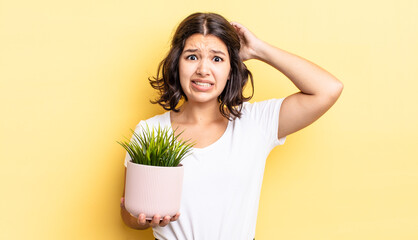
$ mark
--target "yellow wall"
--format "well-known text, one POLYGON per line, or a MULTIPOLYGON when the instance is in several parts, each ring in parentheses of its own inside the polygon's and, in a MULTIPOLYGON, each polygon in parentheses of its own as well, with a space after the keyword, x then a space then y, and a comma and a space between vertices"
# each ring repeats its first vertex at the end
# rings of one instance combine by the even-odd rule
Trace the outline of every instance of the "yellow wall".
MULTIPOLYGON (((124 149, 115 142, 122 139, 140 121, 163 111, 148 102, 155 94, 147 82, 147 77, 155 73, 157 65, 167 51, 169 39, 177 23, 194 11, 216 11, 231 20, 243 23, 259 37, 279 47, 317 63, 342 81, 345 88, 337 104, 317 122, 307 128, 288 137, 286 144, 275 149, 268 159, 261 196, 256 235, 256 239, 354 239, 418 239, 418 113, 416 92, 418 87, 418 5, 416 0, 361 0, 339 1, 326 0, 236 1, 127 1, 108 0, 100 1, 34 1, 0 1, 0 161, 0 187, 1 191, 0 218, 0 239, 152 239, 152 231, 135 231, 124 226, 119 216, 119 200, 122 194, 124 149)), ((286 96, 296 91, 292 83, 280 73, 260 62, 248 62, 255 76, 255 101, 286 96)))

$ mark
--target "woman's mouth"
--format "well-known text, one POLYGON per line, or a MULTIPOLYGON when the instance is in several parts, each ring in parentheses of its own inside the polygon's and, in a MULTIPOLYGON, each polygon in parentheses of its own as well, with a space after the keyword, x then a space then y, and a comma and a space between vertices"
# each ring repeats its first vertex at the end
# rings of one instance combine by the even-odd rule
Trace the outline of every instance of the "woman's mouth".
POLYGON ((213 84, 208 83, 198 82, 194 82, 196 85, 205 87, 209 87, 213 84))
POLYGON ((201 91, 206 91, 212 89, 212 88, 214 84, 207 82, 196 81, 192 81, 192 85, 196 90, 201 91))

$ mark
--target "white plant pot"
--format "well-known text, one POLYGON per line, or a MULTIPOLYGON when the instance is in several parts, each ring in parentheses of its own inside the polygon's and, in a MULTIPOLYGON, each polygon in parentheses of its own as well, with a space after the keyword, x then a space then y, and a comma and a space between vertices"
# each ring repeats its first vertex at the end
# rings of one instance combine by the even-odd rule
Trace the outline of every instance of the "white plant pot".
POLYGON ((162 218, 167 215, 172 217, 179 211, 180 206, 183 182, 184 170, 183 166, 180 164, 176 167, 169 167, 151 166, 133 163, 128 160, 127 167, 125 193, 125 207, 134 217, 138 218, 139 214, 143 212, 146 216, 146 219, 151 220, 157 213, 162 218))

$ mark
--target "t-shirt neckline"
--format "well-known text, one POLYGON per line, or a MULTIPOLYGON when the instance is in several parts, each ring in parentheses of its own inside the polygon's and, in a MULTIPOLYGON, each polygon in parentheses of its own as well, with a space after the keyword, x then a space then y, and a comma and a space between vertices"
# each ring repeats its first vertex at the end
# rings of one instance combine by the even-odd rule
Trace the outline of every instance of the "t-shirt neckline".
MULTIPOLYGON (((226 128, 224 132, 221 136, 220 138, 219 138, 214 142, 207 146, 203 148, 198 148, 192 147, 192 152, 200 152, 198 153, 209 151, 217 146, 217 145, 222 144, 222 143, 226 137, 226 135, 230 132, 232 121, 229 120, 226 128)), ((166 116, 166 124, 172 128, 173 129, 171 122, 171 111, 167 111, 166 116)))

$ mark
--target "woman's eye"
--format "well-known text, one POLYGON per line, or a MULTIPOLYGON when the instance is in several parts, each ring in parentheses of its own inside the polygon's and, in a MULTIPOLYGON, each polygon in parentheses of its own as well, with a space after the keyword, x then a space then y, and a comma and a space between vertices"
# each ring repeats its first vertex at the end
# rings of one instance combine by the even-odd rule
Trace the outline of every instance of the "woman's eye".
POLYGON ((186 59, 191 60, 195 60, 198 58, 194 55, 190 55, 186 57, 188 58, 186 59))
POLYGON ((220 62, 224 60, 223 59, 219 57, 215 57, 212 59, 216 62, 220 62))

